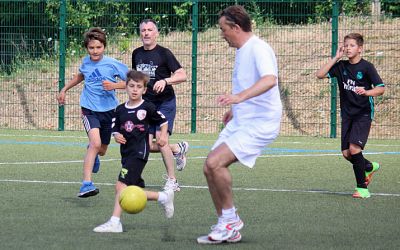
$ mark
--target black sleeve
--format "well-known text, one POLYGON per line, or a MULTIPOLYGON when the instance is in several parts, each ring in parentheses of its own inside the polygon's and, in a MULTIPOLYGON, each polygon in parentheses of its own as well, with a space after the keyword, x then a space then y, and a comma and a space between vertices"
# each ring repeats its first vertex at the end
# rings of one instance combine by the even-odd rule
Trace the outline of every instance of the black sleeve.
POLYGON ((155 109, 157 108, 151 103, 148 103, 149 123, 153 125, 162 125, 162 124, 167 122, 167 121, 166 117, 159 111, 155 109))
POLYGON ((137 49, 135 49, 132 53, 131 59, 132 65, 132 69, 135 70, 136 70, 136 65, 135 58, 137 53, 137 49))
POLYGON ((119 110, 120 110, 119 105, 118 107, 114 109, 114 111, 112 121, 112 132, 120 132, 120 127, 119 110))
POLYGON ((370 78, 371 83, 374 87, 378 86, 383 87, 384 85, 384 84, 376 69, 372 63, 369 63, 369 66, 367 70, 368 77, 370 78))
POLYGON ((339 64, 340 62, 341 61, 337 62, 332 66, 328 72, 328 78, 334 78, 338 76, 339 74, 339 64))
POLYGON ((165 56, 169 70, 171 71, 169 72, 174 72, 182 67, 179 62, 174 55, 170 50, 165 48, 165 56))

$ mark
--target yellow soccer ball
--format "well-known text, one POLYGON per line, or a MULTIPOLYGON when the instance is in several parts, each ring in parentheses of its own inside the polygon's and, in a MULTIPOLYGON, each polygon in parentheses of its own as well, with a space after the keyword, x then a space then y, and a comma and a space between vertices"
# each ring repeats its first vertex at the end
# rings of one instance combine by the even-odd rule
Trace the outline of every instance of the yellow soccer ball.
POLYGON ((141 188, 137 186, 129 186, 125 188, 124 188, 120 194, 119 201, 121 208, 126 212, 130 214, 135 214, 140 212, 145 208, 147 201, 147 197, 145 191, 141 188))

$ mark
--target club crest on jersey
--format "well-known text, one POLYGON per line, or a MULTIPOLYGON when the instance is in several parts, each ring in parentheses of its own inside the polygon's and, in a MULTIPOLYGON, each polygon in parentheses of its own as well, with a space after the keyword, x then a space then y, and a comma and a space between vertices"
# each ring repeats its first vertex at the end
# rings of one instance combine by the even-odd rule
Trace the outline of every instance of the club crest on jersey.
POLYGON ((143 109, 137 111, 137 117, 140 121, 141 120, 145 119, 147 112, 146 110, 141 110, 143 109))
POLYGON ((130 132, 132 132, 134 127, 134 125, 132 121, 126 121, 124 125, 124 127, 125 131, 130 132))
POLYGON ((359 80, 363 78, 363 76, 362 72, 357 72, 357 75, 356 76, 358 80, 359 80))

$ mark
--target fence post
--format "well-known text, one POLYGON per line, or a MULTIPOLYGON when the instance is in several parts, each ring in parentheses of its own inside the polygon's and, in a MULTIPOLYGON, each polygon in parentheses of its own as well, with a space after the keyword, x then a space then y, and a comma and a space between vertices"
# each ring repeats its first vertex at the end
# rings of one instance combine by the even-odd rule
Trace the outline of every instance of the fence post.
MULTIPOLYGON (((66 18, 67 6, 66 0, 61 0, 60 2, 60 6, 59 13, 60 11, 59 28, 59 34, 60 32, 59 39, 60 39, 59 46, 59 92, 65 85, 65 78, 66 46, 66 18)), ((65 116, 64 111, 64 105, 60 106, 59 107, 58 126, 58 130, 63 131, 64 129, 65 122, 64 120, 65 116)))
MULTIPOLYGON (((337 80, 338 79, 335 78, 331 79, 331 105, 330 118, 331 120, 330 125, 330 138, 336 138, 337 134, 337 80)), ((338 28, 339 6, 339 2, 338 0, 334 0, 332 3, 332 47, 331 54, 333 58, 336 54, 336 53, 338 46, 338 28)))
POLYGON ((198 41, 197 37, 198 33, 198 10, 199 12, 198 4, 198 0, 193 0, 192 3, 192 58, 192 67, 191 71, 192 75, 191 83, 192 87, 191 96, 191 133, 196 133, 197 107, 196 103, 197 101, 197 51, 198 41))

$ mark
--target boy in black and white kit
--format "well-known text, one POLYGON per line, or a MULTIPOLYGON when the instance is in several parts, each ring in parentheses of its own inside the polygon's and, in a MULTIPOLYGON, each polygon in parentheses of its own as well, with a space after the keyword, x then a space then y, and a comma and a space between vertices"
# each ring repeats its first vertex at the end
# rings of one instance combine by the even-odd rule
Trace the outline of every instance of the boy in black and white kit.
POLYGON ((356 33, 352 33, 344 36, 344 46, 339 47, 335 57, 331 59, 316 72, 316 76, 320 79, 327 77, 332 78, 337 78, 340 94, 340 101, 342 125, 341 134, 341 148, 344 158, 352 163, 357 185, 355 193, 353 195, 354 198, 369 198, 370 194, 367 186, 371 182, 372 176, 381 166, 376 162, 371 162, 364 158, 362 152, 367 142, 372 120, 374 117, 374 97, 382 95, 385 89, 384 83, 377 72, 373 64, 363 59, 361 55, 364 41, 362 35, 356 33), (349 60, 340 60, 345 54, 349 60))
MULTIPOLYGON (((117 143, 121 144, 120 148, 122 169, 121 170, 115 187, 116 191, 113 214, 111 218, 105 223, 93 229, 94 232, 104 232, 119 233, 123 231, 122 225, 120 219, 122 212, 119 202, 119 195, 124 188, 131 185, 135 185, 144 188, 145 183, 141 175, 148 159, 149 153, 149 146, 148 141, 150 125, 160 125, 160 135, 157 139, 157 144, 163 146, 166 144, 168 135, 167 133, 168 122, 163 114, 157 110, 153 104, 142 99, 142 95, 146 92, 146 84, 150 78, 144 73, 132 70, 127 73, 126 90, 129 97, 128 101, 118 106, 115 111, 112 125, 113 135, 117 143)), ((164 211, 166 217, 171 218, 174 213, 174 191, 170 189, 161 192, 145 191, 148 200, 158 201, 164 211)))

